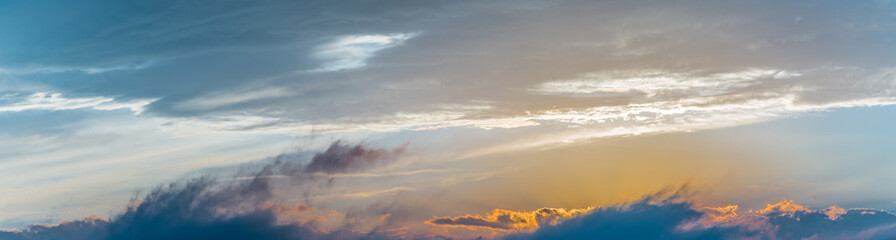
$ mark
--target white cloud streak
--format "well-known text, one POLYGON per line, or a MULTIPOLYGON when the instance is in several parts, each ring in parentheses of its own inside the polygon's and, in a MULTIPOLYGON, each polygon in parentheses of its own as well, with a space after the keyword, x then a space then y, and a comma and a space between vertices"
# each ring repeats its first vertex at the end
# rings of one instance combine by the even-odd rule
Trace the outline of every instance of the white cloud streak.
POLYGON ((539 84, 536 88, 529 90, 537 93, 553 95, 564 95, 583 96, 641 93, 649 97, 665 93, 680 93, 684 91, 693 91, 700 95, 711 95, 724 93, 733 88, 742 88, 756 83, 763 78, 769 79, 776 78, 787 78, 799 74, 784 71, 767 69, 749 69, 749 70, 701 75, 694 72, 674 72, 659 70, 615 71, 591 73, 585 74, 578 78, 571 80, 555 81, 539 84))
POLYGON ((327 72, 358 68, 363 67, 367 65, 367 60, 372 57, 375 52, 388 48, 400 45, 406 40, 417 35, 414 33, 399 33, 401 34, 377 35, 353 35, 340 38, 333 42, 319 47, 315 57, 328 61, 320 68, 313 71, 318 72, 327 72))
POLYGON ((71 72, 79 72, 89 74, 99 74, 116 71, 131 71, 144 69, 152 66, 156 61, 145 61, 145 62, 107 66, 81 67, 57 66, 20 67, 18 68, 6 68, 0 67, 0 75, 16 75, 39 74, 47 74, 71 72))
POLYGON ((290 92, 286 89, 282 88, 267 88, 263 89, 259 89, 246 91, 232 92, 222 92, 205 95, 200 97, 176 104, 173 108, 183 110, 207 110, 240 103, 250 101, 272 98, 282 97, 294 95, 294 93, 290 92))
POLYGON ((102 97, 80 97, 71 98, 63 96, 61 93, 53 93, 39 92, 24 97, 18 94, 11 94, 0 96, 0 112, 18 112, 32 110, 47 110, 52 111, 88 108, 96 110, 106 110, 129 109, 137 115, 145 110, 145 106, 155 101, 157 99, 140 99, 119 101, 114 98, 102 97))

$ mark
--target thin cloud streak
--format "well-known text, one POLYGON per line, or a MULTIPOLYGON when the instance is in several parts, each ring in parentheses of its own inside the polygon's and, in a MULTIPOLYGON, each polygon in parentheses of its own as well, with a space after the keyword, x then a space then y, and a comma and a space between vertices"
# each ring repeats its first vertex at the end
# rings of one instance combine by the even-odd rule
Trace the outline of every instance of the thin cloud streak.
POLYGON ((47 93, 41 92, 24 96, 21 94, 10 94, 0 97, 0 112, 18 112, 32 110, 44 110, 55 111, 88 108, 96 110, 105 110, 128 109, 134 112, 134 114, 139 114, 145 111, 145 106, 157 100, 154 99, 138 99, 134 100, 118 101, 114 98, 100 97, 67 98, 60 93, 47 93))
POLYGON ((320 46, 315 54, 316 57, 327 61, 322 67, 311 71, 312 72, 327 72, 358 68, 363 67, 367 65, 367 60, 371 58, 375 52, 400 45, 405 41, 417 35, 416 33, 399 33, 401 34, 377 35, 357 35, 341 37, 333 42, 320 46))

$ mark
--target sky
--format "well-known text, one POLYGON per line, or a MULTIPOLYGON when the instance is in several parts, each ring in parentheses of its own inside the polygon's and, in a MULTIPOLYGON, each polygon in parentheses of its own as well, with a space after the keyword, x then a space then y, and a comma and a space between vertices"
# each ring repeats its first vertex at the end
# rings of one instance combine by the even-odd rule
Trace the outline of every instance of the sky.
POLYGON ((896 1, 586 1, 564 0, 514 1, 283 1, 279 0, 33 1, 0 1, 0 239, 809 239, 896 239, 896 126, 896 1))

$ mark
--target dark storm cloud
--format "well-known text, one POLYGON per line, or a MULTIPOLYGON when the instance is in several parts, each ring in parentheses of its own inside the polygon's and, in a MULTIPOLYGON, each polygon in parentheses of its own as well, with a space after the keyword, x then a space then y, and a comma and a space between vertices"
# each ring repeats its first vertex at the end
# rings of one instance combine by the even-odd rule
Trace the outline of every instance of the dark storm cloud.
POLYGON ((109 219, 92 217, 73 221, 66 221, 56 225, 34 225, 19 231, 0 231, 0 239, 111 239, 377 239, 386 237, 378 233, 362 233, 348 230, 324 231, 317 227, 314 222, 283 224, 278 222, 277 208, 264 207, 265 203, 273 200, 274 190, 270 176, 274 174, 300 178, 307 172, 343 173, 371 168, 375 162, 390 160, 399 157, 403 150, 370 148, 360 145, 348 145, 336 140, 325 152, 317 153, 307 165, 295 159, 282 158, 256 171, 247 181, 217 181, 211 178, 203 177, 159 187, 131 202, 124 212, 109 219), (300 170, 312 166, 308 171, 300 170))

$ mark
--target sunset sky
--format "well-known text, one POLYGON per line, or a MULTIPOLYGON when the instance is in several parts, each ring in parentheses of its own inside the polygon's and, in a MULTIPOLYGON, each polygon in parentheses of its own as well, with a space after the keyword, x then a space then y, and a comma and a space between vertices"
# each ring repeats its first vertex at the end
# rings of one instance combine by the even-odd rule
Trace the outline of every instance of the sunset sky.
POLYGON ((459 1, 204 1, 28 1, 0 1, 0 239, 490 239, 896 239, 896 158, 896 2, 883 0, 861 1, 459 1))

